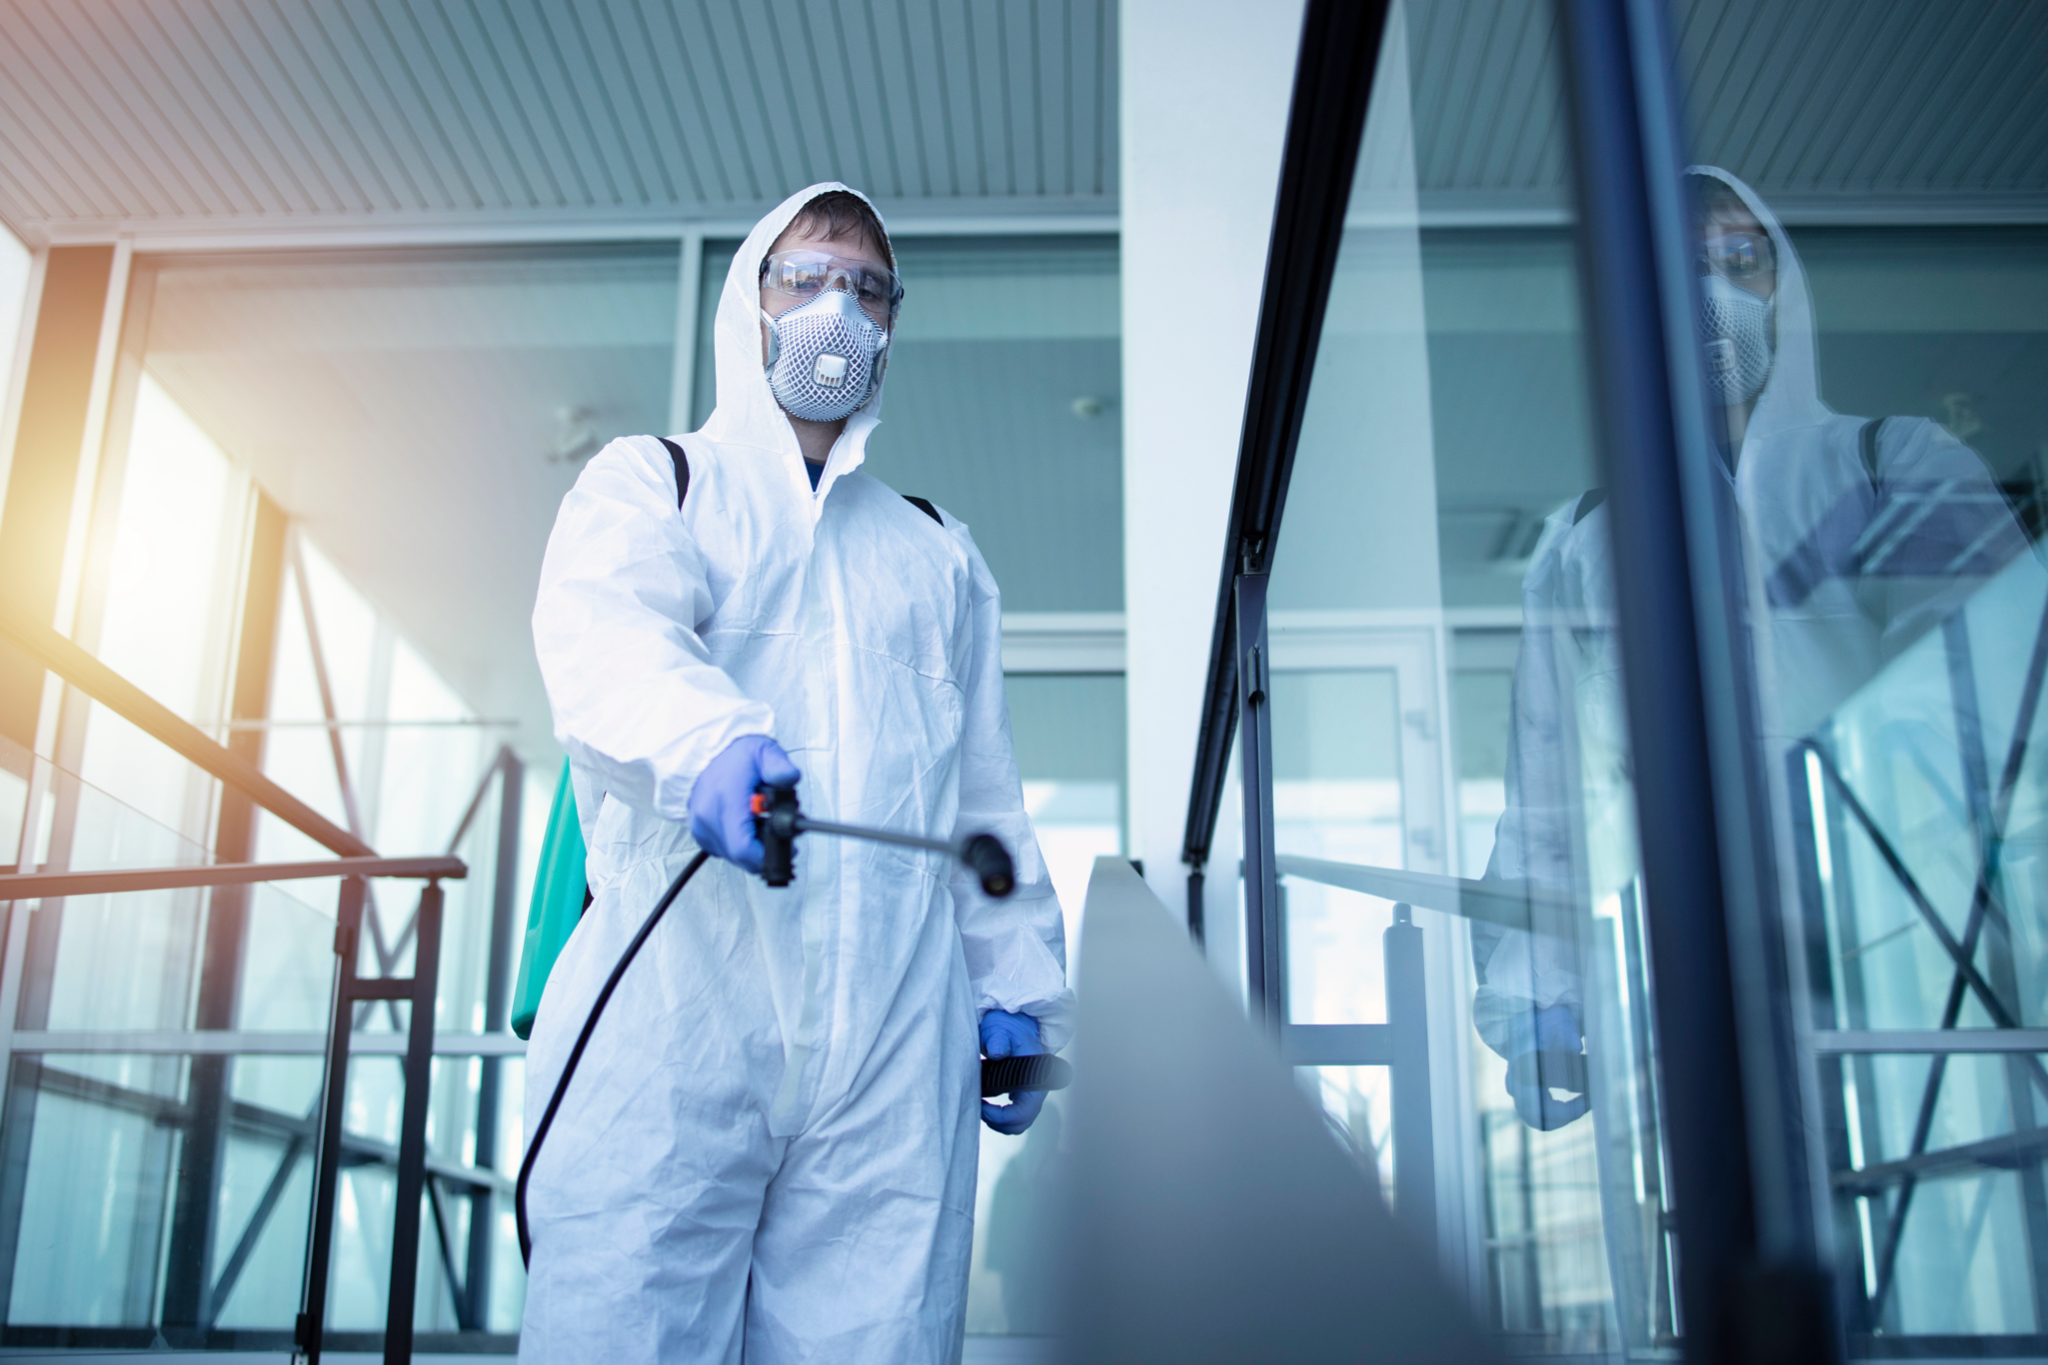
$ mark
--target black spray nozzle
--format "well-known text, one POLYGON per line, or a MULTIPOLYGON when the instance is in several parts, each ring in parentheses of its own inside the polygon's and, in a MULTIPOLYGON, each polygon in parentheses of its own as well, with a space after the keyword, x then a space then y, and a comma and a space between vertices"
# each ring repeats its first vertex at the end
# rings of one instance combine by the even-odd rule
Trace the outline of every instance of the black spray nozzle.
POLYGON ((763 845, 762 877, 769 887, 786 887, 793 882, 795 854, 794 838, 801 828, 801 819, 794 785, 762 784, 756 788, 752 803, 757 833, 763 845))
POLYGON ((965 839, 957 851, 960 861, 975 873, 985 894, 998 899, 1009 896, 1015 887, 1014 865, 1009 854, 1000 841, 990 834, 978 833, 965 839))
POLYGON ((1007 850, 995 836, 984 832, 968 836, 957 844, 896 831, 815 820, 800 814, 794 786, 759 785, 751 805, 764 851, 762 878, 771 887, 789 886, 793 879, 795 835, 808 832, 866 840, 945 853, 955 858, 975 873, 985 894, 998 899, 1009 896, 1015 888, 1014 864, 1007 850))

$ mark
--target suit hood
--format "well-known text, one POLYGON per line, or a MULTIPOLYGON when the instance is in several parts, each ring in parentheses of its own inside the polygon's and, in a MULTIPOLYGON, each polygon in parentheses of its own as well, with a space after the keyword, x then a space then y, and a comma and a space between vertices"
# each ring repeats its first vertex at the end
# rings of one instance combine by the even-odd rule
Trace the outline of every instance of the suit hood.
POLYGON ((1772 370, 1748 422, 1746 441, 1754 441, 1823 422, 1835 414, 1820 398, 1817 373, 1817 347, 1814 308, 1802 261, 1779 219, 1749 185, 1726 170, 1710 165, 1688 166, 1686 174, 1711 178, 1725 184, 1738 196, 1770 237, 1776 254, 1776 343, 1772 370))
MULTIPOLYGON (((839 182, 819 182, 792 195, 764 216, 753 228, 734 257, 717 303, 713 331, 716 404, 701 434, 724 445, 752 447, 771 457, 789 461, 792 472, 802 479, 802 454, 789 419, 769 389, 762 355, 759 271, 773 244, 807 203, 832 192, 852 193, 874 208, 866 196, 839 182)), ((861 466, 868 437, 879 421, 883 384, 877 384, 874 394, 850 418, 830 454, 817 489, 821 499, 833 482, 861 466)), ((897 263, 889 246, 889 265, 893 271, 897 263)))

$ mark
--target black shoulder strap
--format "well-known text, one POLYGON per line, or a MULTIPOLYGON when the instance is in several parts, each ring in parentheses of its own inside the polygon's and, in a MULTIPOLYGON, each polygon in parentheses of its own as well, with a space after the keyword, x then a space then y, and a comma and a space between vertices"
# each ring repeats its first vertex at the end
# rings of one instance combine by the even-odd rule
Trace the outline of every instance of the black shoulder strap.
POLYGON ((929 517, 937 524, 943 526, 943 520, 940 513, 933 503, 922 497, 911 495, 904 495, 906 500, 929 517))
POLYGON ((1607 490, 1603 487, 1596 487, 1583 495, 1576 505, 1573 516, 1573 524, 1576 525, 1602 504, 1607 498, 1607 490))
POLYGON ((1875 490, 1881 485, 1878 471, 1879 457, 1879 439, 1885 418, 1875 418, 1864 423, 1859 433, 1859 443, 1862 462, 1871 486, 1875 490))
POLYGON ((658 438, 669 454, 673 464, 678 495, 678 507, 680 510, 688 488, 690 473, 686 455, 681 446, 673 440, 664 437, 658 438))

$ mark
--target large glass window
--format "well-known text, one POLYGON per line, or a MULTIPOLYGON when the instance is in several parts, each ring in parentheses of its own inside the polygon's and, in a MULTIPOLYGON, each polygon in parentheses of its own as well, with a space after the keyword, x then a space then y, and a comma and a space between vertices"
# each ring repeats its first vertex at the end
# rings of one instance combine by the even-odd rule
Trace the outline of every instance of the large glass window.
MULTIPOLYGON (((1122 611, 1121 302, 1116 239, 1089 234, 959 238, 902 234, 894 243, 906 294, 892 347, 881 425, 870 440, 866 469, 900 492, 928 498, 968 524, 1000 586, 1006 613, 1122 611)), ((711 321, 738 242, 713 240, 704 246, 691 426, 707 419, 716 396, 711 321)))
MULTIPOLYGON (((446 886, 440 978, 416 1322, 419 1329, 504 1335, 517 1329, 523 1288, 507 1197, 520 1154, 521 1062, 504 1030, 510 951, 546 799, 512 746, 546 756, 550 722, 526 639, 532 584, 558 499, 605 434, 660 427, 673 379, 676 255, 673 245, 138 259, 134 271, 79 596, 77 637, 104 661, 382 855, 458 854, 471 875, 446 886)), ((74 897, 12 906, 3 998, 14 1007, 0 1174, 0 1290, 7 1344, 287 1346, 300 1303, 323 1048, 333 974, 337 882, 300 881, 270 886, 74 897)), ((71 693, 46 754, 8 754, 4 787, 17 864, 54 870, 323 858, 329 851, 268 815, 237 836, 218 785, 127 722, 71 693)), ((363 1008, 350 1073, 329 1327, 378 1333, 385 1319, 407 1003, 363 1008)), ((373 884, 358 971, 403 976, 413 968, 417 884, 373 884)))
MULTIPOLYGON (((609 435, 663 429, 673 396, 678 251, 662 244, 137 258, 79 596, 80 636, 103 660, 384 856, 457 853, 471 875, 446 889, 416 1327, 500 1336, 517 1329, 523 1291, 508 1195, 521 1152, 522 1063, 503 1029, 502 937, 522 913, 556 753, 527 638, 532 583, 559 496, 609 435)), ((300 881, 250 889, 83 896, 16 908, 4 998, 16 1000, 0 1165, 0 1308, 7 1344, 286 1346, 301 1292, 338 883, 300 881)), ((1121 570, 1116 251, 1112 240, 1060 237, 916 242, 904 254, 923 301, 905 331, 878 473, 968 519, 1001 579, 1016 639, 1055 642, 1010 677, 1010 706, 1027 801, 1074 937, 1091 860, 1125 848, 1124 691, 1116 653, 1121 570)), ((229 849, 220 786, 123 719, 72 694, 48 754, 0 754, 0 808, 20 866, 80 869, 328 856, 309 836, 264 815, 229 849)), ((355 1019, 328 1327, 375 1334, 385 1316, 407 1004, 375 1004, 355 1019)), ((1028 1138, 987 1140, 971 1315, 976 1333, 1046 1332, 1051 1251, 1036 1216, 1061 1153, 1059 1104, 1028 1138)), ((372 885, 358 971, 403 976, 413 966, 415 885, 372 885)))

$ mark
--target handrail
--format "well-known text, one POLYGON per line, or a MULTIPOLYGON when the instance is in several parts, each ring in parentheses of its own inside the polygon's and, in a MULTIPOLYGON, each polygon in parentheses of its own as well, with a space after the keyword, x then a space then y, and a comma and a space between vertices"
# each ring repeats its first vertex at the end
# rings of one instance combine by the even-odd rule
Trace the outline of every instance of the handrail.
POLYGON ((334 823, 272 781, 254 765, 219 744, 5 594, 0 594, 0 634, 6 635, 49 670, 213 776, 244 793, 255 804, 343 858, 376 858, 376 851, 364 841, 334 823))
POLYGON ((1271 564, 1324 320, 1328 279, 1337 259, 1389 5, 1387 1, 1311 0, 1306 9, 1282 160, 1213 626, 1182 858, 1199 872, 1209 857, 1237 715, 1237 646, 1233 611, 1235 579, 1240 572, 1265 572, 1271 564))
MULTIPOLYGON (((18 1054, 64 1054, 282 1056, 320 1055, 328 1048, 329 1034, 303 1031, 209 1030, 74 1030, 17 1030, 11 1050, 18 1054)), ((435 1032, 431 1050, 436 1057, 518 1057, 527 1054, 527 1042, 509 1034, 435 1032)), ((408 1033, 357 1031, 351 1033, 350 1056, 404 1056, 410 1046, 408 1033)))
POLYGON ((2048 1028, 1962 1028, 1954 1029, 1884 1030, 1814 1030, 1810 1035, 1816 1056, 1860 1055, 2048 1053, 2048 1028))
POLYGON ((1281 854, 1275 860, 1279 874, 1512 929, 1569 940, 1575 938, 1580 905, 1571 895, 1522 881, 1482 880, 1281 854))
POLYGON ((465 879, 467 864, 451 855, 382 858, 372 856, 283 863, 208 864, 148 869, 15 874, 0 874, 0 901, 246 884, 343 876, 425 879, 465 879))

